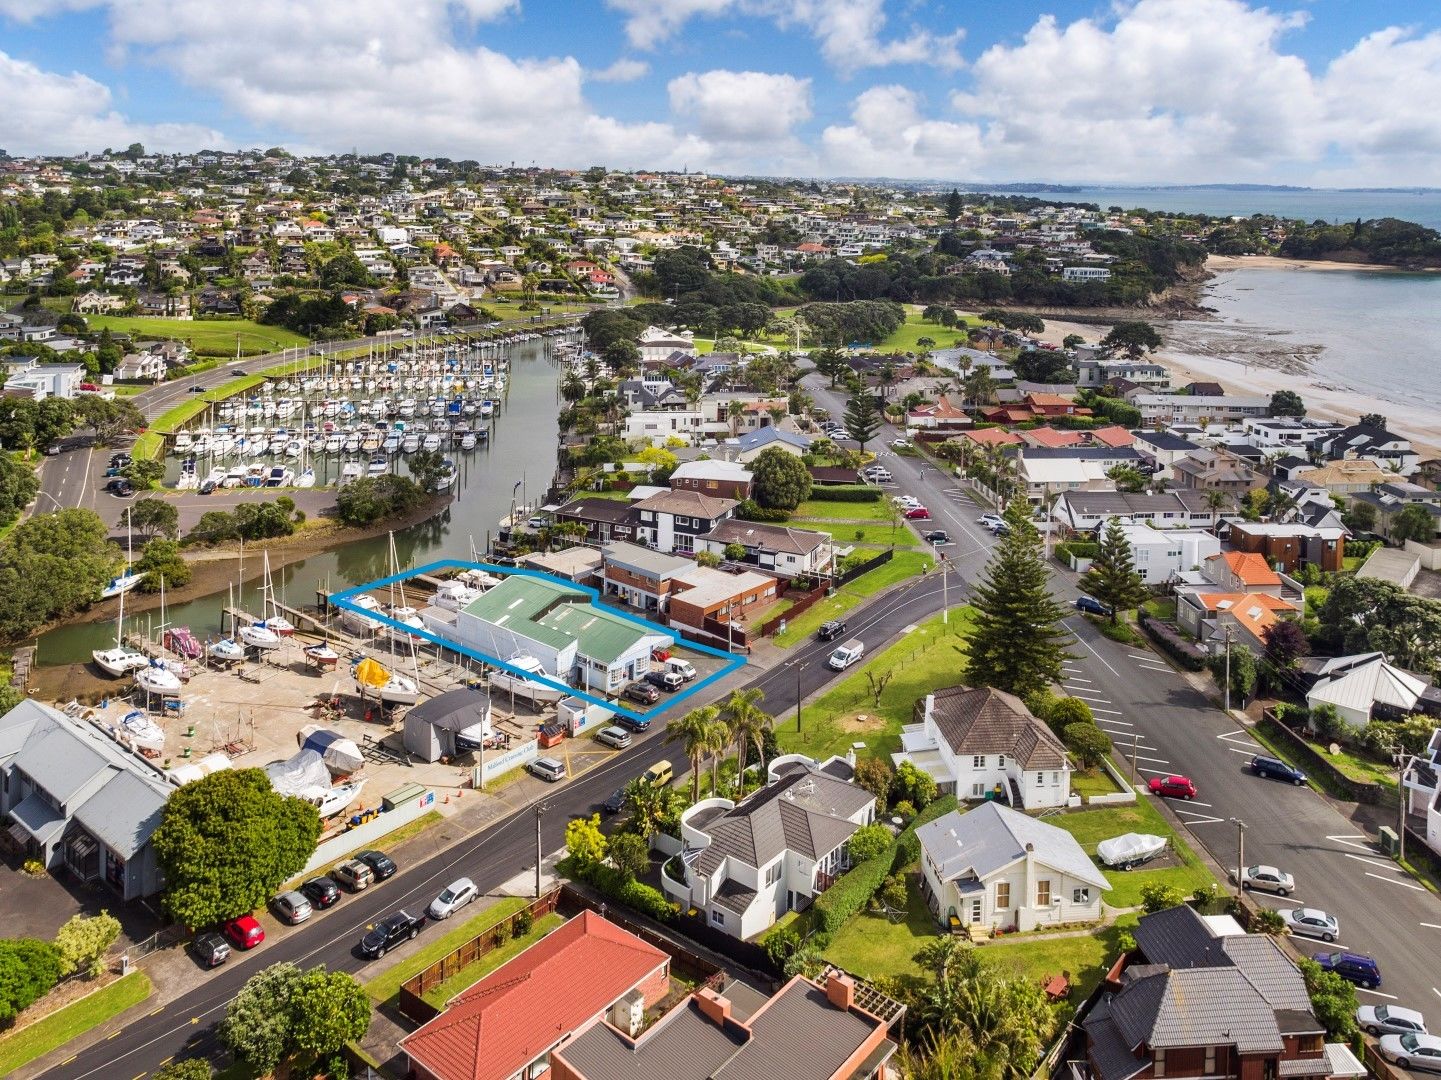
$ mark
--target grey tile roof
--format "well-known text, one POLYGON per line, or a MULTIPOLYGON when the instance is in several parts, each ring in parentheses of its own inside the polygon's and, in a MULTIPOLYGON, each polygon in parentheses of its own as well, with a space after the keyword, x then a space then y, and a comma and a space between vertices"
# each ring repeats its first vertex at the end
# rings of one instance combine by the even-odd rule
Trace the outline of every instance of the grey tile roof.
POLYGON ((926 854, 939 869, 942 882, 972 875, 983 880, 992 874, 1023 859, 1028 845, 1034 849, 1034 859, 1046 866, 1107 891, 1111 885, 1069 832, 994 802, 987 802, 964 814, 954 811, 920 827, 916 834, 926 854))
POLYGON ((1188 904, 1142 916, 1133 932, 1139 949, 1148 962, 1176 968, 1185 968, 1227 965, 1231 962, 1222 949, 1222 938, 1216 936, 1202 918, 1188 904))
POLYGON ((758 894, 756 890, 748 888, 732 878, 728 878, 716 892, 714 898, 716 904, 737 914, 744 914, 755 900, 758 894))
POLYGON ((707 1080, 714 1075, 714 1069, 732 1056, 745 1042, 745 1030, 735 1026, 723 1028, 708 1020, 692 1000, 665 1015, 633 1044, 618 1031, 602 1023, 595 1024, 552 1053, 581 1075, 590 1078, 626 1077, 630 1080, 707 1080))
POLYGON ((1103 998, 1091 1012, 1083 1024, 1087 1036, 1090 1057, 1101 1080, 1127 1080, 1150 1065, 1150 1056, 1137 1057, 1113 1020, 1111 1000, 1103 998))
POLYGON ((668 578, 694 567, 695 563, 691 560, 629 543, 617 541, 610 544, 605 549, 604 558, 607 565, 613 563, 635 571, 647 577, 658 579, 668 578))
POLYGON ((132 858, 143 849, 160 822, 167 794, 156 786, 147 783, 131 773, 119 773, 75 812, 74 819, 99 840, 126 859, 132 858))
POLYGON ((936 691, 919 702, 916 711, 922 714, 928 707, 937 729, 956 755, 987 754, 1005 754, 1015 759, 1024 768, 1061 770, 1067 763, 1065 747, 1044 723, 1034 717, 1022 702, 1011 694, 990 688, 957 686, 936 691))
POLYGON ((724 544, 739 543, 747 548, 804 555, 809 553, 833 538, 829 534, 813 531, 733 519, 728 519, 718 523, 716 527, 702 538, 724 544))
POLYGON ((714 1072, 715 1080, 774 1080, 777 1076, 793 1080, 828 1080, 865 1041, 881 1022, 852 1011, 841 1012, 829 1003, 825 991, 806 980, 798 979, 789 984, 750 1020, 752 1038, 731 1059, 714 1072))
POLYGON ((821 773, 808 771, 788 774, 733 807, 718 814, 701 813, 687 823, 711 837, 711 844, 702 855, 697 867, 704 873, 714 870, 724 856, 758 868, 790 849, 812 858, 825 855, 845 842, 858 826, 849 820, 873 801, 874 796, 863 789, 821 773))
POLYGON ((638 511, 648 511, 713 520, 721 517, 738 506, 736 500, 714 497, 684 489, 671 489, 652 496, 633 504, 638 511))
POLYGON ((1235 1043, 1239 1053, 1280 1052, 1285 1046, 1272 1008, 1240 971, 1230 966, 1161 971, 1130 980, 1111 1001, 1112 1016, 1123 1037, 1133 1045, 1144 1043, 1154 1049, 1235 1043))

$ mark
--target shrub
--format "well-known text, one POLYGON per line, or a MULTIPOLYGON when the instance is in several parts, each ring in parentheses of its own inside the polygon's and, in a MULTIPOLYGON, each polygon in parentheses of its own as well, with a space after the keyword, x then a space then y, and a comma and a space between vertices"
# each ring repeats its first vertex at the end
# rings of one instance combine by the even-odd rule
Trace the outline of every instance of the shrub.
POLYGON ((864 825, 851 836, 848 846, 852 860, 856 862, 864 862, 880 855, 891 848, 895 841, 889 829, 880 824, 864 825))
POLYGON ((1199 672, 1206 669, 1207 655, 1203 649, 1186 639, 1170 624, 1146 617, 1143 612, 1140 617, 1142 627, 1160 649, 1187 670, 1199 672))
POLYGON ((864 503, 880 501, 884 492, 880 488, 863 485, 819 485, 812 488, 810 496, 812 501, 823 501, 864 503))
POLYGON ((1099 765, 1111 748, 1111 741, 1108 735, 1092 723, 1074 723, 1064 727, 1064 743, 1084 769, 1099 765))
POLYGON ((40 877, 45 875, 47 871, 45 865, 41 860, 35 858, 31 858, 24 861, 22 869, 25 874, 32 877, 40 877))
POLYGON ((645 883, 628 878, 621 872, 612 867, 602 864, 597 864, 582 870, 573 859, 567 859, 567 872, 588 882, 600 891, 618 902, 658 921, 671 921, 679 912, 679 907, 667 899, 661 891, 645 883))
POLYGON ((1094 558, 1099 550, 1099 543, 1072 540, 1059 543, 1055 545, 1054 550, 1056 557, 1063 562, 1070 563, 1073 558, 1094 558))
POLYGON ((793 929, 788 927, 768 934, 762 939, 761 943, 769 958, 777 970, 783 970, 788 959, 799 951, 802 943, 800 935, 793 929))
POLYGON ((789 521, 790 514, 785 510, 763 508, 752 499, 747 499, 740 502, 736 508, 736 516, 744 520, 767 523, 777 523, 789 521))
POLYGON ((1142 886, 1140 893, 1143 911, 1148 914, 1179 906, 1184 902, 1184 895, 1178 887, 1162 882, 1152 882, 1142 886))
POLYGON ((892 843, 880 854, 855 866, 817 899, 813 907, 816 925, 824 932, 834 934, 854 916, 861 911, 891 873, 896 844, 892 843))
POLYGON ((919 860, 921 853, 920 844, 915 831, 921 826, 958 808, 958 798, 954 795, 945 795, 933 801, 920 813, 914 816, 907 828, 898 836, 893 871, 899 872, 919 860))
POLYGON ((1106 619, 1098 619, 1088 617, 1104 636, 1111 640, 1124 644, 1139 646, 1143 645, 1143 640, 1127 623, 1118 621, 1113 623, 1106 619))
POLYGON ((533 929, 534 919, 531 911, 527 908, 523 908, 514 915, 511 922, 511 929, 512 937, 518 939, 523 937, 533 929))
POLYGON ((1067 696, 1057 699, 1044 718, 1059 735, 1072 724, 1095 724, 1093 709, 1082 699, 1074 696, 1067 696))

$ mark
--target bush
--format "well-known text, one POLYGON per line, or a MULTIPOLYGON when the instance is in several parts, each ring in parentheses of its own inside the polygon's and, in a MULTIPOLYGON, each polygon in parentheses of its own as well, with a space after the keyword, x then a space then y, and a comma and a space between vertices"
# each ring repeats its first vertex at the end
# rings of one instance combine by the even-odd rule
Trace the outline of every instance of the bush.
POLYGON ((880 854, 855 866, 815 901, 813 908, 815 925, 824 932, 833 935, 853 917, 861 912, 892 871, 896 845, 892 843, 880 854))
POLYGON ((523 908, 514 915, 511 922, 511 929, 512 937, 518 939, 531 932, 534 922, 533 916, 529 908, 523 908))
POLYGON ((900 872, 913 863, 919 860, 921 854, 920 843, 916 835, 916 830, 923 825, 957 809, 959 805, 956 795, 946 795, 938 798, 928 805, 925 810, 913 817, 908 826, 898 837, 893 868, 893 872, 900 872))
POLYGON ((1162 882, 1152 882, 1142 886, 1140 893, 1143 911, 1148 914, 1179 906, 1184 902, 1184 895, 1178 887, 1162 882))
POLYGON ((793 929, 789 927, 766 934, 762 939, 761 944, 776 970, 783 970, 788 959, 799 951, 802 943, 800 935, 793 929))
POLYGON ((1206 669, 1207 655, 1203 649, 1181 636, 1180 632, 1169 624, 1146 617, 1143 610, 1139 615, 1140 625, 1159 648, 1184 668, 1188 670, 1198 672, 1206 669))
POLYGON ((1126 645, 1143 646, 1144 640, 1127 623, 1119 621, 1113 623, 1108 619, 1102 619, 1086 616, 1098 628, 1102 635, 1113 641, 1126 645))
POLYGON ((567 859, 567 873, 587 881, 600 891, 620 903, 654 919, 664 922, 674 919, 680 910, 678 906, 667 899, 661 891, 645 883, 628 878, 624 873, 604 864, 597 864, 581 871, 573 859, 567 859))
POLYGON ((865 862, 889 850, 895 842, 890 830, 880 824, 864 825, 852 835, 848 845, 851 857, 856 862, 865 862))
POLYGON ((1054 546, 1054 551, 1058 560, 1069 564, 1073 558, 1094 558, 1099 550, 1099 543, 1072 540, 1059 543, 1054 546))
POLYGON ((788 521, 790 517, 789 512, 782 510, 773 510, 762 507, 752 499, 747 499, 740 502, 736 508, 736 516, 744 520, 767 523, 779 523, 788 521))
POLYGON ((0 941, 0 1025, 6 1025, 21 1011, 49 992, 59 979, 63 968, 63 959, 60 950, 54 944, 36 939, 19 938, 0 941))
POLYGON ((864 503, 880 501, 884 493, 880 488, 863 485, 819 485, 812 488, 810 496, 812 501, 823 501, 864 503))

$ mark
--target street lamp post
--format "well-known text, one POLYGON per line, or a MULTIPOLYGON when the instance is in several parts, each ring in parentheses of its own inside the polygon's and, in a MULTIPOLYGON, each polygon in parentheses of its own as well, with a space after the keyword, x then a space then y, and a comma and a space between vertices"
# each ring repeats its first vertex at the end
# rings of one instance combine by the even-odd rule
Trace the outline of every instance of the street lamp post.
POLYGON ((1224 698, 1225 710, 1229 717, 1231 710, 1231 650, 1234 627, 1228 624, 1225 628, 1225 675, 1224 698))
POLYGON ((549 809, 547 802, 540 802, 535 805, 534 810, 536 830, 536 849, 535 892, 537 899, 541 896, 542 884, 542 844, 541 829, 543 816, 549 809))
POLYGON ((1233 817, 1228 820, 1237 826, 1237 854, 1236 871, 1237 895, 1239 899, 1243 891, 1244 851, 1244 835, 1247 825, 1241 819, 1233 817))

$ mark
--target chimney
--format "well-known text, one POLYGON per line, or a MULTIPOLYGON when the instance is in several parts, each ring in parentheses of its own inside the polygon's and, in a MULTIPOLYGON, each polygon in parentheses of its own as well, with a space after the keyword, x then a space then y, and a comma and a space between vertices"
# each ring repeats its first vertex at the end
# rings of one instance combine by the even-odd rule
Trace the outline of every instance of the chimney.
POLYGON ((852 977, 843 973, 832 973, 828 978, 826 986, 826 995, 831 1005, 840 1010, 849 1011, 854 1004, 855 994, 855 983, 852 977))
POLYGON ((704 987, 695 993, 696 1003, 704 1015, 715 1024, 722 1027, 731 1019, 731 1004, 729 1000, 708 987, 704 987))

